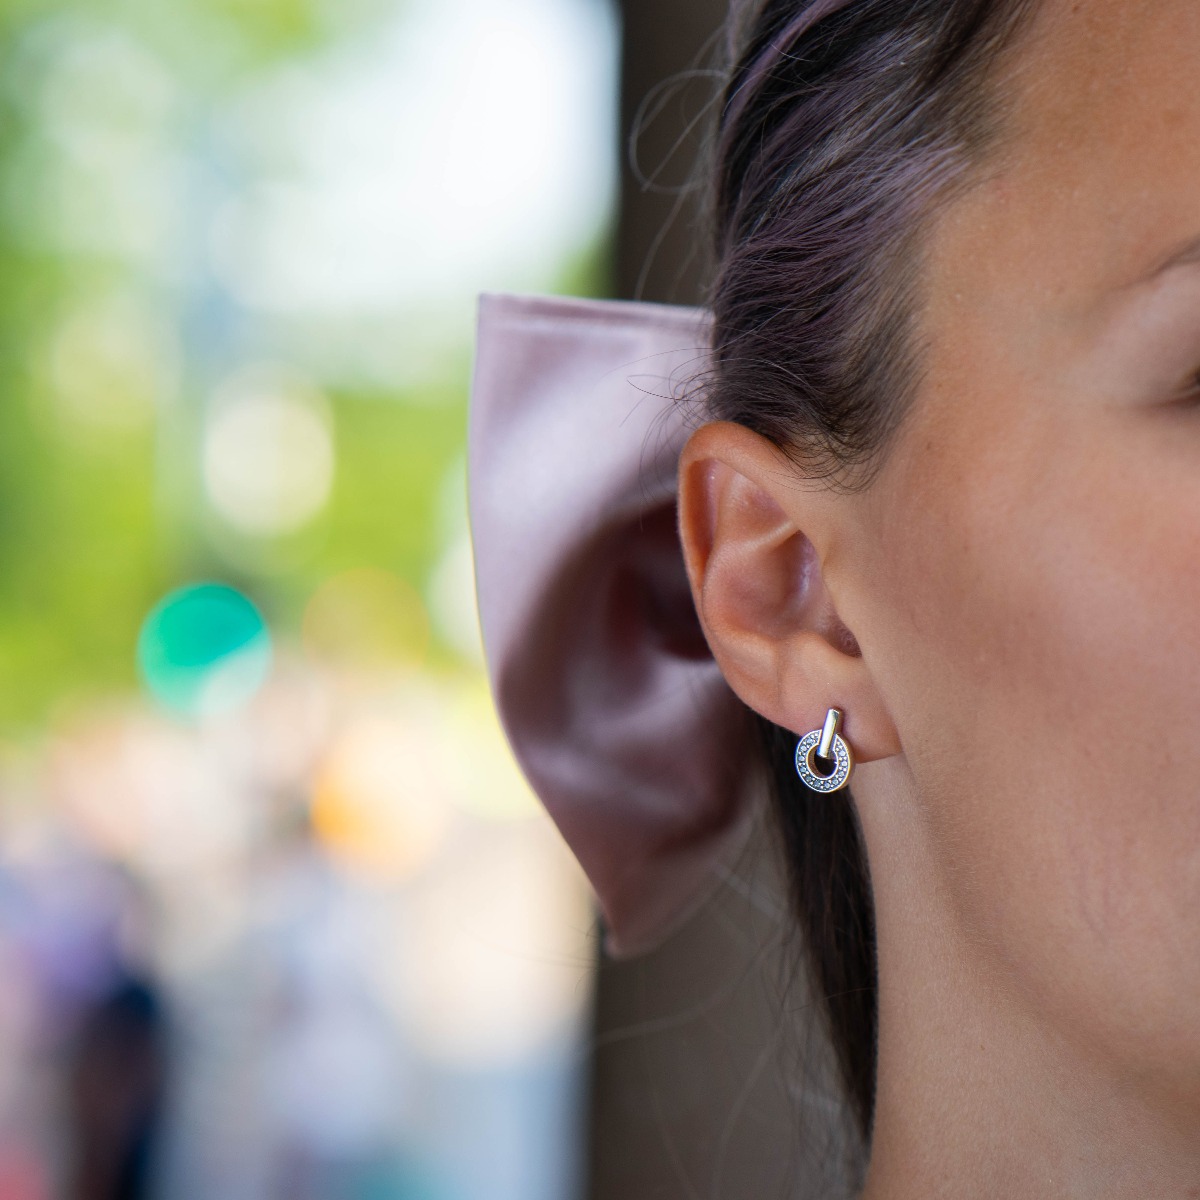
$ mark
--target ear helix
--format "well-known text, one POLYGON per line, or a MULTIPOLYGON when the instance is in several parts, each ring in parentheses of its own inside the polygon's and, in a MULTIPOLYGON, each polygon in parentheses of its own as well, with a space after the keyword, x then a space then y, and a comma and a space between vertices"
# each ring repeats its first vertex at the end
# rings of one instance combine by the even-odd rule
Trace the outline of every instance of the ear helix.
POLYGON ((830 793, 847 786, 855 764, 852 751, 839 732, 842 716, 841 709, 829 708, 823 727, 805 734, 797 745, 795 759, 796 770, 806 786, 817 792, 830 793), (834 762, 834 768, 828 775, 818 774, 814 757, 834 762))

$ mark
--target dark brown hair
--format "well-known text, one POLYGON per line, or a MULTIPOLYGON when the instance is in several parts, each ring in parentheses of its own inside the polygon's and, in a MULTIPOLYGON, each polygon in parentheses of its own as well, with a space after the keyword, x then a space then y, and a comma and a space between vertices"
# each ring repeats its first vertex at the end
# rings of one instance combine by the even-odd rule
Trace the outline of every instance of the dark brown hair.
MULTIPOLYGON (((711 221, 717 262, 708 303, 714 315, 712 372, 702 390, 706 415, 747 425, 779 446, 804 474, 848 491, 868 486, 918 387, 922 356, 913 334, 920 284, 920 230, 931 211, 977 175, 1006 126, 998 96, 987 84, 1034 0, 762 0, 731 13, 732 49, 712 155, 711 221)), ((774 782, 775 810, 788 862, 792 895, 817 992, 823 999, 842 1074, 864 1135, 870 1132, 874 1109, 877 1030, 875 923, 869 873, 855 808, 847 791, 824 796, 805 789, 794 769, 795 733, 757 719, 774 782)))

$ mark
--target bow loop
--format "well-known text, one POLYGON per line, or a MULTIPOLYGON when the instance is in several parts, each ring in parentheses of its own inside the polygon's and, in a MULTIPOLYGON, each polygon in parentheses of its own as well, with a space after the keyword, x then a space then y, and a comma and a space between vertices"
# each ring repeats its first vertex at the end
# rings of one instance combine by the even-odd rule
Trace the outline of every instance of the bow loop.
POLYGON ((588 875, 604 914, 608 951, 622 958, 654 947, 691 912, 715 884, 718 863, 741 850, 750 832, 752 766, 747 712, 728 687, 710 653, 692 603, 676 525, 676 468, 688 428, 671 389, 707 363, 709 319, 704 311, 656 304, 486 294, 481 296, 468 447, 469 505, 480 617, 489 677, 502 724, 519 765, 588 875))

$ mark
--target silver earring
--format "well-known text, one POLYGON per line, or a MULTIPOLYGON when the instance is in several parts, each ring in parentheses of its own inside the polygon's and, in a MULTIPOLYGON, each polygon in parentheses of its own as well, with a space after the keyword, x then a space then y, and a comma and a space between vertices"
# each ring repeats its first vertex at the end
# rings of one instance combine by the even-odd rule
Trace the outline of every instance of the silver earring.
POLYGON ((798 742, 795 758, 796 770, 806 786, 815 791, 825 793, 837 791, 847 785, 855 764, 850 748, 838 731, 841 723, 842 713, 840 709, 830 708, 822 728, 808 733, 798 742), (834 770, 828 775, 817 774, 813 761, 814 755, 835 762, 834 770))

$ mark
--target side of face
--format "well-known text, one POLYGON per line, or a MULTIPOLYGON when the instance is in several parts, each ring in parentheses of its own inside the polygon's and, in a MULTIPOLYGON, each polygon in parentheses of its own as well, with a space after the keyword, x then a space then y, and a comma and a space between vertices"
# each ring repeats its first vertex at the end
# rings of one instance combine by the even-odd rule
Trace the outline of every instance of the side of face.
MULTIPOLYGON (((1046 0, 1012 64, 1013 137, 976 186, 938 215, 927 238, 921 332, 927 355, 922 391, 878 480, 861 497, 822 500, 761 470, 756 480, 813 543, 823 578, 811 609, 854 634, 860 654, 853 662, 809 657, 802 669, 746 668, 730 635, 740 611, 710 582, 707 630, 730 681, 753 706, 802 733, 823 715, 824 696, 788 701, 788 688, 842 687, 850 739, 863 760, 902 762, 913 788, 902 802, 930 848, 955 918, 1024 1003, 1120 1072, 1154 1078, 1162 1087, 1196 1091, 1200 1062, 1200 526, 1200 253, 1156 274, 1153 269, 1200 235, 1200 10, 1195 1, 1046 0), (774 669, 778 694, 762 690, 774 669)), ((705 602, 704 539, 695 537, 688 559, 699 607, 705 602)), ((681 477, 681 525, 687 549, 689 512, 699 521, 698 488, 681 477)), ((721 450, 719 432, 685 464, 721 450)))

